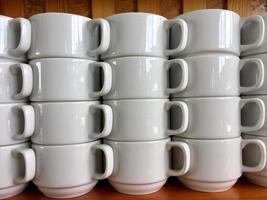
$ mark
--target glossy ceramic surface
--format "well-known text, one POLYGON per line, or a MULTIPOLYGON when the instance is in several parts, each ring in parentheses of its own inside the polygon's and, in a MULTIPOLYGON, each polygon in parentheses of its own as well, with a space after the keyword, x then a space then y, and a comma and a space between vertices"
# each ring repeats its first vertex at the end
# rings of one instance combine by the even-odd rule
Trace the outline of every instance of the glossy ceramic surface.
POLYGON ((31 38, 31 31, 30 26, 31 28, 29 21, 23 18, 18 18, 14 19, 6 16, 0 16, 0 36, 1 34, 0 41, 0 57, 2 58, 6 58, 20 61, 24 61, 26 60, 26 56, 25 55, 28 50, 30 46, 31 38))
MULTIPOLYGON (((189 123, 187 129, 180 136, 185 138, 210 139, 223 139, 239 137, 242 132, 250 132, 254 130, 258 130, 262 127, 265 120, 265 107, 263 101, 257 98, 255 98, 248 100, 242 100, 238 97, 217 97, 213 98, 179 98, 173 99, 170 103, 178 101, 186 103, 189 113, 189 123), (242 108, 246 109, 246 105, 252 103, 259 111, 255 112, 255 116, 257 120, 254 124, 247 123, 241 126, 241 110, 242 108)), ((182 123, 183 117, 181 117, 180 111, 175 111, 171 113, 171 128, 175 129, 178 126, 182 123)))
POLYGON ((167 62, 167 64, 171 66, 169 71, 170 75, 170 80, 172 87, 174 87, 181 83, 184 79, 188 79, 187 84, 181 92, 176 92, 175 88, 169 93, 174 93, 171 97, 206 97, 229 96, 239 96, 241 92, 253 91, 260 87, 261 87, 264 76, 261 72, 264 70, 263 64, 260 60, 252 58, 239 61, 239 57, 233 55, 227 54, 204 54, 206 55, 201 55, 183 58, 186 64, 184 68, 188 68, 182 72, 180 67, 177 67, 177 62, 182 59, 174 59, 167 62), (240 87, 240 83, 239 79, 240 75, 240 71, 248 62, 256 72, 250 73, 250 76, 257 76, 259 80, 252 84, 248 87, 240 87))
MULTIPOLYGON (((179 179, 185 186, 189 188, 197 191, 210 192, 220 192, 225 191, 231 188, 242 174, 242 172, 250 171, 251 172, 261 171, 265 167, 266 159, 266 148, 263 142, 259 140, 243 140, 239 137, 231 139, 219 140, 201 140, 189 139, 174 137, 174 141, 180 141, 184 142, 188 144, 190 149, 190 168, 188 172, 183 176, 179 177, 179 179), (252 145, 250 144, 257 145, 258 149, 257 153, 260 157, 259 161, 255 166, 251 167, 242 165, 242 149, 247 145, 252 145)), ((174 149, 173 156, 173 161, 175 169, 180 167, 180 161, 183 157, 180 152, 174 149)))
POLYGON ((18 102, 25 101, 30 94, 32 89, 32 70, 30 66, 26 64, 20 63, 19 62, 5 59, 0 59, 0 101, 1 103, 5 103, 18 102))
POLYGON ((30 99, 33 101, 64 101, 87 100, 95 100, 101 96, 109 92, 111 85, 111 67, 106 63, 93 61, 84 59, 62 58, 50 58, 46 59, 37 59, 30 62, 33 70, 33 90, 30 99), (104 82, 101 86, 100 79, 100 69, 102 69, 104 76, 104 82))
MULTIPOLYGON (((263 66, 264 70, 263 69, 264 78, 262 81, 262 86, 255 90, 243 93, 243 95, 266 95, 267 93, 267 54, 258 54, 260 55, 255 55, 251 56, 243 57, 243 59, 259 59, 263 62, 263 66)), ((255 68, 253 63, 248 63, 247 67, 243 68, 240 79, 241 83, 249 86, 254 84, 255 82, 259 82, 261 78, 261 73, 263 73, 256 68, 255 68)))
MULTIPOLYGON (((260 156, 257 151, 258 151, 257 146, 253 145, 250 145, 244 150, 243 155, 244 163, 246 163, 249 165, 253 166, 260 161, 260 156)), ((245 173, 244 176, 251 182, 258 185, 265 187, 267 187, 267 178, 266 180, 267 174, 267 166, 265 166, 265 167, 262 171, 254 173, 245 173)), ((267 137, 256 136, 252 135, 243 134, 242 137, 245 139, 254 139, 261 140, 266 146, 267 144, 267 137)))
MULTIPOLYGON (((110 145, 114 152, 114 169, 112 175, 108 178, 111 185, 118 191, 122 193, 134 195, 142 195, 152 193, 158 191, 165 183, 168 177, 169 170, 170 156, 170 150, 173 146, 180 148, 184 152, 185 160, 184 169, 176 171, 176 175, 181 175, 185 173, 188 169, 189 163, 186 161, 189 159, 188 154, 189 148, 186 144, 182 143, 172 145, 169 138, 162 140, 151 141, 145 142, 126 142, 114 141, 105 139, 104 143, 110 145)), ((171 174, 174 175, 175 171, 171 174)))
MULTIPOLYGON (((182 52, 174 52, 170 54, 173 57, 185 57, 194 55, 202 53, 213 53, 217 52, 224 53, 228 53, 239 56, 241 51, 243 51, 252 49, 262 44, 262 40, 264 33, 264 25, 262 17, 258 16, 253 16, 245 19, 246 23, 254 22, 259 25, 259 34, 256 36, 254 41, 249 44, 245 43, 240 45, 240 25, 242 28, 242 23, 240 23, 240 16, 234 12, 228 10, 220 9, 207 9, 203 10, 199 10, 190 12, 177 16, 174 20, 183 20, 188 30, 186 44, 186 46, 182 52)), ((170 44, 171 48, 175 48, 177 44, 184 40, 184 33, 180 30, 179 26, 173 26, 171 33, 171 40, 170 44)))
POLYGON ((113 156, 112 149, 108 146, 101 144, 99 140, 93 142, 73 145, 55 146, 45 146, 33 144, 32 147, 36 156, 36 173, 33 181, 41 191, 45 195, 51 198, 70 198, 80 196, 89 192, 96 184, 98 179, 102 179, 106 178, 111 174, 113 167, 113 156), (102 158, 101 157, 100 151, 103 151, 106 162, 106 168, 102 174, 100 174, 101 162, 102 158))
POLYGON ((98 35, 99 31, 96 24, 92 22, 90 18, 85 17, 77 15, 64 13, 42 13, 31 16, 29 19, 31 23, 32 35, 31 46, 27 56, 31 59, 41 58, 56 57, 64 57, 85 58, 95 60, 97 59, 97 55, 103 51, 96 52, 92 51, 98 47, 99 39, 98 35))
MULTIPOLYGON (((168 133, 169 127, 168 128, 169 120, 169 111, 167 107, 168 99, 143 99, 137 100, 131 99, 133 100, 106 100, 102 103, 108 105, 112 108, 113 114, 113 125, 111 133, 107 138, 112 140, 127 141, 146 141, 162 139, 166 138, 171 135, 179 134, 180 131, 178 127, 177 130, 173 130, 170 134, 168 133)), ((187 119, 187 111, 181 112, 187 119)), ((176 106, 183 109, 183 105, 177 104, 176 106)), ((184 125, 180 125, 181 129, 184 129, 184 125)))
POLYGON ((167 19, 161 16, 153 14, 143 13, 121 13, 123 14, 118 14, 107 17, 106 19, 109 23, 110 27, 110 45, 107 51, 102 54, 101 58, 105 60, 109 58, 119 57, 126 56, 148 56, 165 57, 164 53, 164 49, 168 48, 168 31, 164 27, 164 23, 167 19))
POLYGON ((28 147, 30 147, 29 143, 23 143, 19 144, 6 146, 0 146, 0 164, 1 168, 0 179, 0 199, 5 199, 16 195, 22 192, 26 187, 29 181, 33 179, 35 171, 35 159, 33 151, 28 147))
POLYGON ((0 104, 0 121, 1 127, 0 132, 1 130, 0 139, 0 146, 10 145, 20 143, 25 141, 29 139, 29 138, 32 134, 34 130, 34 114, 32 106, 28 105, 25 103, 11 103, 9 104, 0 104))
POLYGON ((32 103, 34 110, 36 123, 34 133, 32 137, 32 142, 39 144, 50 145, 71 144, 82 143, 92 141, 105 136, 109 135, 112 127, 112 112, 111 108, 107 105, 102 105, 97 101, 85 101, 81 102, 64 102, 42 103, 32 103), (101 118, 100 111, 104 112, 103 113, 103 119, 101 118), (101 120, 105 119, 105 121, 101 120))
POLYGON ((166 90, 168 77, 164 64, 166 60, 162 58, 151 57, 147 57, 141 56, 137 57, 123 57, 111 59, 104 61, 111 65, 112 71, 112 85, 111 89, 109 93, 102 98, 107 99, 129 99, 152 98, 167 98, 168 96, 165 90, 166 90))

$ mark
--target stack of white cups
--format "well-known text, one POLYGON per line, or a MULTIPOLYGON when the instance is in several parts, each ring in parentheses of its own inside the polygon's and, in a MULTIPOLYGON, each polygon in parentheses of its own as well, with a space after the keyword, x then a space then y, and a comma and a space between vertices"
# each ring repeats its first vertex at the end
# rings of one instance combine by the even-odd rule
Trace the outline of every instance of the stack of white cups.
POLYGON ((33 89, 30 97, 31 103, 34 109, 35 121, 35 126, 34 133, 32 137, 32 149, 34 150, 36 159, 36 170, 33 182, 45 196, 56 198, 68 198, 82 195, 90 191, 96 184, 98 179, 105 179, 110 175, 113 168, 113 153, 111 148, 107 145, 101 144, 100 138, 107 136, 110 133, 112 125, 112 112, 110 107, 106 105, 101 105, 99 98, 110 90, 111 74, 111 69, 108 63, 97 62, 99 54, 107 49, 109 42, 109 37, 105 37, 108 32, 108 24, 104 21, 100 19, 94 20, 81 16, 71 14, 57 13, 45 13, 35 15, 29 18, 31 25, 32 38, 30 49, 28 55, 33 72, 33 89), (103 85, 101 82, 101 70, 104 76, 103 85), (102 159, 105 164, 102 169, 102 159))
MULTIPOLYGON (((243 27, 239 15, 231 11, 214 9, 216 10, 201 10, 188 13, 179 16, 173 20, 182 19, 187 29, 185 32, 181 27, 173 27, 171 34, 171 46, 177 45, 177 41, 185 40, 186 45, 183 51, 172 56, 174 62, 179 60, 181 64, 181 68, 171 67, 171 84, 175 85, 184 79, 188 80, 184 91, 172 94, 171 99, 174 106, 178 101, 184 103, 186 112, 182 112, 178 110, 171 112, 171 127, 175 128, 185 121, 188 121, 186 130, 178 136, 173 137, 173 141, 181 141, 187 143, 190 148, 189 168, 186 174, 178 178, 187 187, 194 190, 208 192, 217 192, 224 191, 232 187, 236 182, 243 172, 257 172, 264 168, 266 160, 266 152, 264 143, 258 139, 241 139, 241 132, 250 132, 259 130, 262 126, 265 118, 265 110, 263 101, 258 98, 240 99, 240 92, 244 92, 253 91, 259 88, 262 83, 262 76, 254 83, 248 87, 240 87, 239 79, 240 75, 240 70, 245 66, 251 64, 251 76, 255 75, 257 71, 263 71, 263 64, 261 60, 252 58, 245 59, 241 61, 239 59, 240 51, 251 49, 262 43, 261 38, 263 34, 261 29, 256 37, 251 40, 251 44, 244 44, 240 45, 240 26, 243 27), (242 164, 242 149, 249 145, 254 145, 258 160, 252 165, 242 164), (258 111, 249 113, 253 117, 255 124, 241 124, 242 113, 247 112, 246 109, 251 103, 258 111)), ((173 157, 174 169, 181 168, 181 160, 185 159, 180 151, 174 150, 173 157)), ((263 26, 263 21, 261 16, 248 17, 244 23, 254 23, 259 26, 263 26)))
MULTIPOLYGON (((245 23, 244 27, 241 30, 241 41, 244 43, 250 43, 257 38, 261 31, 263 31, 262 43, 255 48, 244 51, 241 55, 243 60, 250 59, 257 59, 261 61, 264 66, 263 70, 256 70, 252 68, 253 63, 248 64, 242 71, 241 78, 241 83, 245 85, 250 86, 256 82, 262 82, 259 88, 253 91, 246 92, 242 98, 248 100, 255 98, 261 99, 265 105, 265 113, 267 108, 267 79, 266 81, 267 73, 267 13, 263 13, 259 15, 264 19, 263 27, 256 23, 245 23), (254 32, 250 33, 252 29, 254 32)), ((260 129, 252 131, 248 133, 242 134, 243 138, 254 139, 259 139, 267 145, 267 118, 264 119, 263 125, 260 129)), ((262 171, 255 173, 245 173, 245 175, 251 182, 261 186, 267 187, 267 166, 262 171)), ((246 112, 243 113, 243 123, 256 124, 258 117, 256 113, 262 112, 256 108, 255 105, 249 105, 246 112)), ((259 161, 260 157, 255 146, 250 146, 245 149, 246 153, 244 158, 244 162, 250 165, 254 165, 259 161)), ((244 17, 244 22, 246 19, 244 17)))
MULTIPOLYGON (((111 16, 106 18, 110 26, 110 44, 108 50, 100 56, 102 59, 111 65, 112 71, 112 82, 111 91, 103 97, 103 104, 110 105, 112 109, 114 118, 111 134, 104 139, 104 143, 110 145, 114 152, 114 168, 111 176, 108 178, 111 185, 118 191, 125 194, 140 195, 152 193, 158 191, 165 183, 169 175, 178 176, 185 173, 188 167, 186 161, 183 168, 175 171, 170 169, 171 152, 170 149, 174 147, 178 148, 183 152, 187 153, 189 150, 188 146, 182 142, 170 142, 170 134, 177 134, 183 131, 183 125, 175 130, 169 130, 169 125, 170 121, 169 114, 170 103, 168 98, 170 89, 167 90, 169 77, 167 72, 170 64, 165 54, 169 45, 169 26, 164 26, 172 23, 165 18, 159 15, 144 13, 125 13, 111 16)), ((183 109, 183 104, 176 103, 177 108, 183 109)), ((183 83, 175 89, 180 90, 184 88, 183 83)))
POLYGON ((0 167, 1 171, 0 176, 0 199, 4 199, 15 195, 23 191, 27 185, 28 182, 33 178, 35 169, 34 155, 33 151, 29 148, 30 144, 28 141, 33 132, 34 127, 33 120, 34 122, 33 110, 31 106, 27 105, 27 98, 30 94, 32 85, 32 82, 26 82, 23 77, 32 75, 31 67, 21 62, 26 62, 26 52, 29 48, 30 44, 30 34, 32 33, 27 31, 30 26, 29 22, 25 19, 21 18, 14 19, 4 16, 0 16, 0 83, 0 167))

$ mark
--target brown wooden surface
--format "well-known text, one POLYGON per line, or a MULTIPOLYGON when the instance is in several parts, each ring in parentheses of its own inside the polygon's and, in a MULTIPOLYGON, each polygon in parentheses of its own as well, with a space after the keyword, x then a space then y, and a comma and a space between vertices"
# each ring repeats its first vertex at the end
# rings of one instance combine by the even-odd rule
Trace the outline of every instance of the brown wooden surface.
MULTIPOLYGON (((142 196, 133 196, 121 194, 117 192, 109 185, 107 181, 102 181, 89 193, 83 196, 75 198, 75 200, 138 200, 200 200, 217 200, 215 199, 224 200, 237 200, 241 199, 246 200, 263 200, 267 199, 267 188, 260 187, 252 184, 248 182, 244 179, 239 180, 239 182, 231 189, 225 192, 217 193, 210 193, 196 192, 188 189, 183 186, 174 178, 170 178, 166 185, 159 191, 153 194, 142 196)), ((35 186, 31 185, 25 192, 10 199, 17 200, 41 199, 39 200, 51 199, 42 195, 35 186)))
POLYGON ((184 12, 187 12, 199 9, 212 8, 230 9, 238 13, 243 16, 265 12, 267 9, 267 0, 0 0, 0 14, 15 17, 29 17, 37 13, 48 12, 64 12, 77 14, 94 18, 105 17, 118 13, 129 12, 146 12, 159 14, 168 18, 172 18, 184 12))

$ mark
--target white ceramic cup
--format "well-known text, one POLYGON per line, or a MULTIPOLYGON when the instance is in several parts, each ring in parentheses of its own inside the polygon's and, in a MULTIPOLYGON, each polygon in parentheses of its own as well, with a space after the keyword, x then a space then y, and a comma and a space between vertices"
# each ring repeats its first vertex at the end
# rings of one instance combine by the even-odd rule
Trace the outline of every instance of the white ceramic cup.
POLYGON ((25 101, 26 99, 31 93, 33 83, 32 80, 32 68, 28 64, 20 63, 19 62, 5 59, 0 59, 0 102, 3 103, 7 103, 25 101))
POLYGON ((168 99, 129 99, 127 100, 104 100, 103 104, 109 105, 112 109, 113 115, 113 124, 111 133, 107 137, 108 139, 122 141, 146 141, 157 140, 166 138, 171 135, 177 135, 183 133, 186 129, 188 125, 188 110, 186 104, 182 102, 178 102, 172 106, 178 108, 182 116, 183 120, 179 127, 170 130, 168 126, 170 122, 169 116, 170 112, 170 108, 167 106, 170 104, 168 99))
POLYGON ((110 28, 109 30, 109 25, 105 20, 101 19, 96 19, 92 20, 89 18, 77 15, 64 13, 42 13, 31 16, 29 19, 31 23, 32 34, 31 45, 30 49, 27 56, 31 59, 54 57, 61 57, 84 58, 89 59, 96 60, 98 55, 103 52, 108 48, 110 39, 109 36, 110 28), (100 33, 101 37, 98 37, 100 33))
MULTIPOLYGON (((255 125, 259 119, 259 113, 261 112, 255 104, 248 104, 242 113, 242 123, 244 124, 255 125)), ((264 122, 263 120, 263 125, 260 129, 248 132, 245 134, 252 135, 263 136, 267 136, 267 119, 265 118, 264 122)), ((265 106, 265 112, 267 112, 267 106, 266 108, 267 102, 267 95, 260 95, 256 96, 244 96, 241 98, 248 101, 251 99, 255 99, 255 98, 259 99, 264 102, 265 106)))
MULTIPOLYGON (((223 139, 239 137, 241 134, 241 132, 250 132, 255 131, 261 129, 264 124, 265 120, 265 106, 263 101, 257 98, 247 99, 241 99, 238 97, 215 97, 211 98, 177 98, 167 104, 169 109, 178 104, 184 103, 186 108, 188 111, 188 116, 185 120, 189 122, 187 127, 179 136, 187 138, 204 139, 223 139), (257 120, 254 124, 241 124, 242 117, 241 112, 245 109, 247 104, 252 104, 258 109, 254 114, 257 120)), ((180 124, 184 123, 184 119, 181 115, 181 110, 174 110, 171 114, 171 130, 175 129, 181 126, 180 124)), ((173 134, 170 131, 169 135, 170 134, 175 135, 175 131, 173 134)))
POLYGON ((106 63, 102 62, 97 62, 89 60, 84 59, 64 58, 50 58, 46 59, 40 59, 32 60, 30 64, 33 70, 33 89, 30 97, 31 101, 58 101, 95 100, 101 96, 105 95, 110 91, 112 79, 112 74, 110 65, 106 63), (103 72, 103 84, 101 84, 100 77, 100 68, 103 72))
POLYGON ((2 58, 6 58, 14 60, 23 61, 27 60, 26 59, 26 53, 29 49, 30 48, 31 36, 31 27, 30 22, 26 19, 22 18, 18 18, 14 19, 6 16, 0 16, 0 36, 1 34, 0 41, 0 57, 2 58))
POLYGON ((255 59, 259 59, 262 61, 263 65, 263 71, 260 71, 256 69, 255 64, 251 63, 249 63, 243 67, 242 71, 241 72, 240 81, 242 85, 251 86, 256 83, 261 81, 262 78, 261 78, 263 75, 262 85, 257 89, 250 91, 243 92, 243 95, 266 95, 267 93, 267 54, 257 54, 259 55, 254 55, 241 58, 243 59, 241 60, 255 59))
POLYGON ((267 42, 267 35, 266 37, 267 29, 267 14, 263 12, 258 14, 254 16, 250 16, 241 18, 241 22, 242 26, 241 31, 241 44, 248 45, 246 46, 251 46, 254 48, 245 48, 241 54, 243 56, 259 54, 267 53, 267 46, 266 48, 267 42))
MULTIPOLYGON (((248 145, 248 147, 244 149, 243 154, 243 162, 250 166, 254 166, 258 163, 261 158, 261 155, 258 154, 258 147, 255 145, 248 145)), ((267 166, 265 166, 264 169, 258 172, 250 172, 244 173, 244 176, 251 182, 258 185, 265 187, 267 187, 267 166)), ((267 137, 252 135, 243 134, 242 136, 244 139, 248 139, 261 140, 267 147, 267 137)))
POLYGON ((260 59, 252 58, 244 59, 240 61, 239 57, 229 54, 206 54, 204 55, 200 55, 189 57, 182 59, 175 59, 167 61, 165 65, 168 70, 169 68, 170 80, 171 88, 166 89, 166 93, 172 94, 172 97, 207 97, 230 96, 238 96, 242 93, 256 90, 261 87, 264 81, 264 64, 260 59), (257 81, 247 87, 241 86, 239 81, 240 75, 240 71, 248 64, 253 71, 249 76, 257 76, 257 81))
POLYGON ((72 145, 52 146, 45 146, 34 144, 32 145, 36 158, 36 173, 33 182, 43 194, 51 198, 73 198, 87 193, 93 189, 99 179, 103 179, 107 178, 111 175, 113 168, 113 152, 110 146, 102 144, 98 140, 93 142, 72 145), (105 167, 103 167, 103 171, 101 171, 102 160, 105 161, 105 167), (101 153, 101 152, 103 153, 103 158, 101 153))
POLYGON ((110 134, 112 128, 113 120, 112 112, 111 108, 107 105, 100 105, 100 102, 96 101, 82 101, 80 102, 39 102, 32 103, 33 109, 34 107, 35 121, 36 121, 35 126, 34 133, 31 139, 35 143, 45 145, 54 145, 71 144, 82 143, 92 141, 100 138, 105 137, 110 134), (98 111, 103 111, 103 119, 98 111), (101 126, 103 122, 103 129, 101 126))
MULTIPOLYGON (((105 61, 105 62, 109 63, 112 69, 112 84, 111 89, 109 93, 102 98, 106 99, 140 99, 163 98, 168 98, 169 94, 167 93, 168 81, 169 80, 166 66, 167 66, 169 61, 163 58, 139 56, 133 56, 129 57, 123 57, 110 59, 105 61)), ((175 91, 180 91, 184 89, 186 85, 186 79, 180 81, 178 85, 176 86, 175 91)), ((181 64, 177 67, 182 70, 186 67, 181 64)))
MULTIPOLYGON (((175 24, 179 26, 182 30, 182 35, 186 37, 187 30, 183 21, 181 20, 171 21, 166 23, 168 20, 162 16, 149 13, 123 13, 110 16, 106 18, 110 25, 110 45, 107 51, 101 54, 101 58, 105 60, 111 58, 117 57, 134 56, 141 56, 166 57, 164 51, 169 48, 169 32, 170 26, 175 24)), ((176 46, 176 52, 182 51, 185 46, 186 38, 182 38, 184 39, 176 46)))
POLYGON ((33 106, 28 105, 25 103, 10 103, 8 104, 0 104, 0 146, 10 145, 20 143, 25 141, 29 139, 29 137, 33 134, 34 128, 34 111, 32 107, 33 106))
POLYGON ((229 10, 217 9, 206 9, 202 10, 199 10, 186 13, 178 16, 169 22, 177 20, 183 20, 185 25, 188 29, 187 36, 184 36, 184 34, 178 26, 173 26, 171 33, 170 47, 174 49, 177 45, 177 43, 182 43, 181 41, 187 38, 185 46, 186 46, 182 52, 178 51, 165 51, 165 54, 174 57, 186 57, 198 54, 209 53, 213 52, 228 53, 238 56, 240 55, 240 51, 242 51, 255 48, 262 43, 262 38, 264 34, 264 25, 263 20, 261 16, 253 16, 246 19, 247 22, 254 22, 258 24, 261 28, 258 36, 252 44, 245 44, 240 45, 240 26, 242 26, 242 23, 240 23, 240 16, 236 13, 229 10))
POLYGON ((104 143, 108 144, 113 150, 114 154, 114 168, 112 174, 108 179, 111 185, 118 191, 125 194, 138 195, 142 195, 152 193, 160 190, 167 180, 168 176, 180 176, 184 174, 188 171, 190 163, 189 148, 185 143, 181 142, 170 142, 170 138, 165 138, 167 139, 153 141, 139 142, 134 142, 114 141, 106 139, 105 138, 104 143), (182 162, 182 166, 179 170, 175 170, 171 169, 171 149, 175 149, 177 148, 183 153, 184 159, 180 161, 182 162))
POLYGON ((0 199, 6 199, 10 197, 14 196, 22 192, 26 187, 28 183, 33 179, 35 172, 35 156, 33 151, 28 147, 30 147, 29 143, 20 143, 20 144, 4 146, 0 146, 0 167, 1 171, 0 176, 0 199))
MULTIPOLYGON (((242 140, 241 137, 221 140, 205 140, 189 139, 174 137, 174 141, 184 142, 190 147, 190 168, 186 174, 178 178, 185 186, 193 190, 205 192, 220 192, 225 191, 231 188, 242 174, 242 172, 256 172, 260 171, 265 167, 266 161, 266 146, 262 141, 253 139, 242 140), (242 163, 242 149, 243 149, 252 144, 257 146, 257 154, 259 158, 258 162, 253 166, 247 166, 242 163)), ((174 148, 173 155, 173 159, 174 169, 179 169, 181 165, 181 159, 184 159, 182 154, 174 148)))

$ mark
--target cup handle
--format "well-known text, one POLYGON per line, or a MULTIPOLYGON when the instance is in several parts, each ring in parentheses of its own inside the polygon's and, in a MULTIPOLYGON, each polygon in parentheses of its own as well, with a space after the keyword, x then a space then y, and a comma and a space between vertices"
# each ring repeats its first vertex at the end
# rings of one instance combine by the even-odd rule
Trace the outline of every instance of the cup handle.
POLYGON ((259 114, 259 120, 255 125, 251 126, 242 126, 241 124, 241 132, 244 133, 255 131, 256 131, 262 128, 265 122, 265 106, 264 102, 260 99, 256 98, 251 98, 249 99, 241 99, 240 101, 241 107, 240 105, 241 109, 242 110, 246 104, 251 103, 256 103, 259 108, 260 113, 259 114))
POLYGON ((11 71, 13 74, 17 74, 17 69, 20 69, 22 74, 22 84, 21 91, 13 96, 16 99, 21 99, 30 96, 31 93, 33 88, 33 74, 32 69, 30 65, 21 63, 18 63, 11 66, 11 71))
POLYGON ((166 112, 169 112, 171 108, 171 107, 176 106, 180 108, 183 116, 183 120, 180 127, 179 128, 175 130, 169 129, 167 127, 166 134, 169 136, 174 135, 178 135, 183 133, 187 130, 189 122, 189 112, 187 104, 183 102, 179 101, 176 101, 172 102, 166 102, 165 104, 165 108, 166 112))
POLYGON ((101 104, 103 105, 92 105, 92 108, 91 106, 90 111, 94 113, 97 110, 102 110, 104 114, 105 122, 102 132, 98 133, 93 133, 92 136, 96 139, 102 138, 107 136, 110 135, 111 131, 112 131, 113 119, 113 113, 111 107, 109 105, 105 105, 101 104))
POLYGON ((35 154, 33 150, 29 148, 24 148, 20 149, 16 149, 12 151, 12 155, 16 158, 19 156, 22 156, 24 161, 25 169, 25 173, 23 177, 19 177, 15 178, 14 183, 17 184, 21 184, 26 183, 30 181, 34 178, 36 169, 35 156, 35 154))
POLYGON ((266 147, 264 143, 260 140, 256 139, 244 139, 246 140, 242 140, 242 146, 241 144, 242 149, 245 148, 246 145, 250 144, 254 144, 258 146, 259 147, 260 159, 259 163, 256 166, 252 167, 246 166, 242 164, 242 171, 245 172, 258 172, 264 169, 264 168, 266 164, 266 147))
POLYGON ((98 180, 102 179, 106 179, 107 178, 112 174, 114 166, 114 160, 113 151, 111 147, 105 144, 99 144, 95 146, 94 147, 93 149, 94 153, 95 153, 97 149, 102 151, 104 155, 106 166, 106 167, 103 173, 102 174, 98 173, 96 173, 93 177, 93 178, 98 180))
POLYGON ((183 153, 183 158, 184 158, 183 162, 183 166, 182 168, 178 170, 174 170, 169 168, 167 172, 168 175, 171 176, 181 176, 187 173, 190 167, 190 151, 189 147, 186 143, 182 142, 173 141, 169 142, 168 141, 166 148, 167 146, 167 150, 169 153, 169 155, 171 151, 170 150, 175 147, 179 148, 183 153))
POLYGON ((178 86, 175 88, 168 88, 166 89, 166 93, 169 94, 177 93, 181 92, 186 89, 188 82, 188 65, 186 61, 182 59, 175 59, 173 60, 165 61, 165 65, 167 72, 167 76, 169 73, 169 71, 172 65, 173 66, 174 64, 178 64, 177 66, 181 68, 182 73, 181 77, 182 77, 180 82, 178 86))
POLYGON ((166 30, 170 30, 171 27, 176 24, 177 25, 181 28, 181 39, 177 47, 172 49, 165 49, 164 52, 165 56, 171 56, 181 52, 185 49, 187 44, 188 38, 188 26, 185 20, 178 18, 175 19, 167 20, 164 22, 164 27, 166 30))
POLYGON ((100 34, 101 38, 99 44, 99 45, 96 49, 90 50, 90 53, 96 55, 104 53, 109 47, 110 43, 110 26, 107 20, 100 18, 96 19, 93 19, 89 21, 89 25, 93 27, 95 26, 99 26, 101 31, 100 34))
POLYGON ((259 15, 254 15, 256 16, 251 16, 244 18, 244 19, 240 25, 240 30, 244 24, 249 21, 256 22, 259 24, 259 35, 255 42, 251 43, 253 44, 240 45, 240 48, 241 52, 242 52, 257 48, 258 47, 262 44, 264 40, 265 30, 265 25, 263 17, 259 15))
POLYGON ((28 105, 21 105, 23 106, 18 106, 19 110, 20 108, 23 113, 24 119, 24 129, 23 133, 14 135, 14 138, 17 140, 22 140, 31 137, 33 135, 35 126, 35 119, 34 110, 32 106, 28 105))
POLYGON ((17 47, 9 50, 10 54, 14 56, 20 56, 28 51, 30 47, 31 41, 31 26, 30 21, 24 18, 17 18, 12 20, 12 23, 19 23, 20 25, 20 33, 21 31, 19 42, 17 47))
POLYGON ((254 91, 262 87, 264 82, 265 75, 264 68, 264 64, 261 59, 257 58, 247 58, 249 59, 244 59, 240 60, 239 64, 240 72, 244 66, 248 63, 255 63, 258 69, 259 75, 259 77, 257 81, 253 86, 247 87, 240 87, 240 93, 244 93, 254 91))
POLYGON ((108 63, 102 62, 95 62, 90 64, 93 67, 98 67, 102 68, 103 72, 103 76, 104 78, 102 87, 99 91, 95 91, 90 94, 91 97, 98 97, 103 96, 109 93, 111 89, 112 85, 112 71, 111 67, 108 63))

